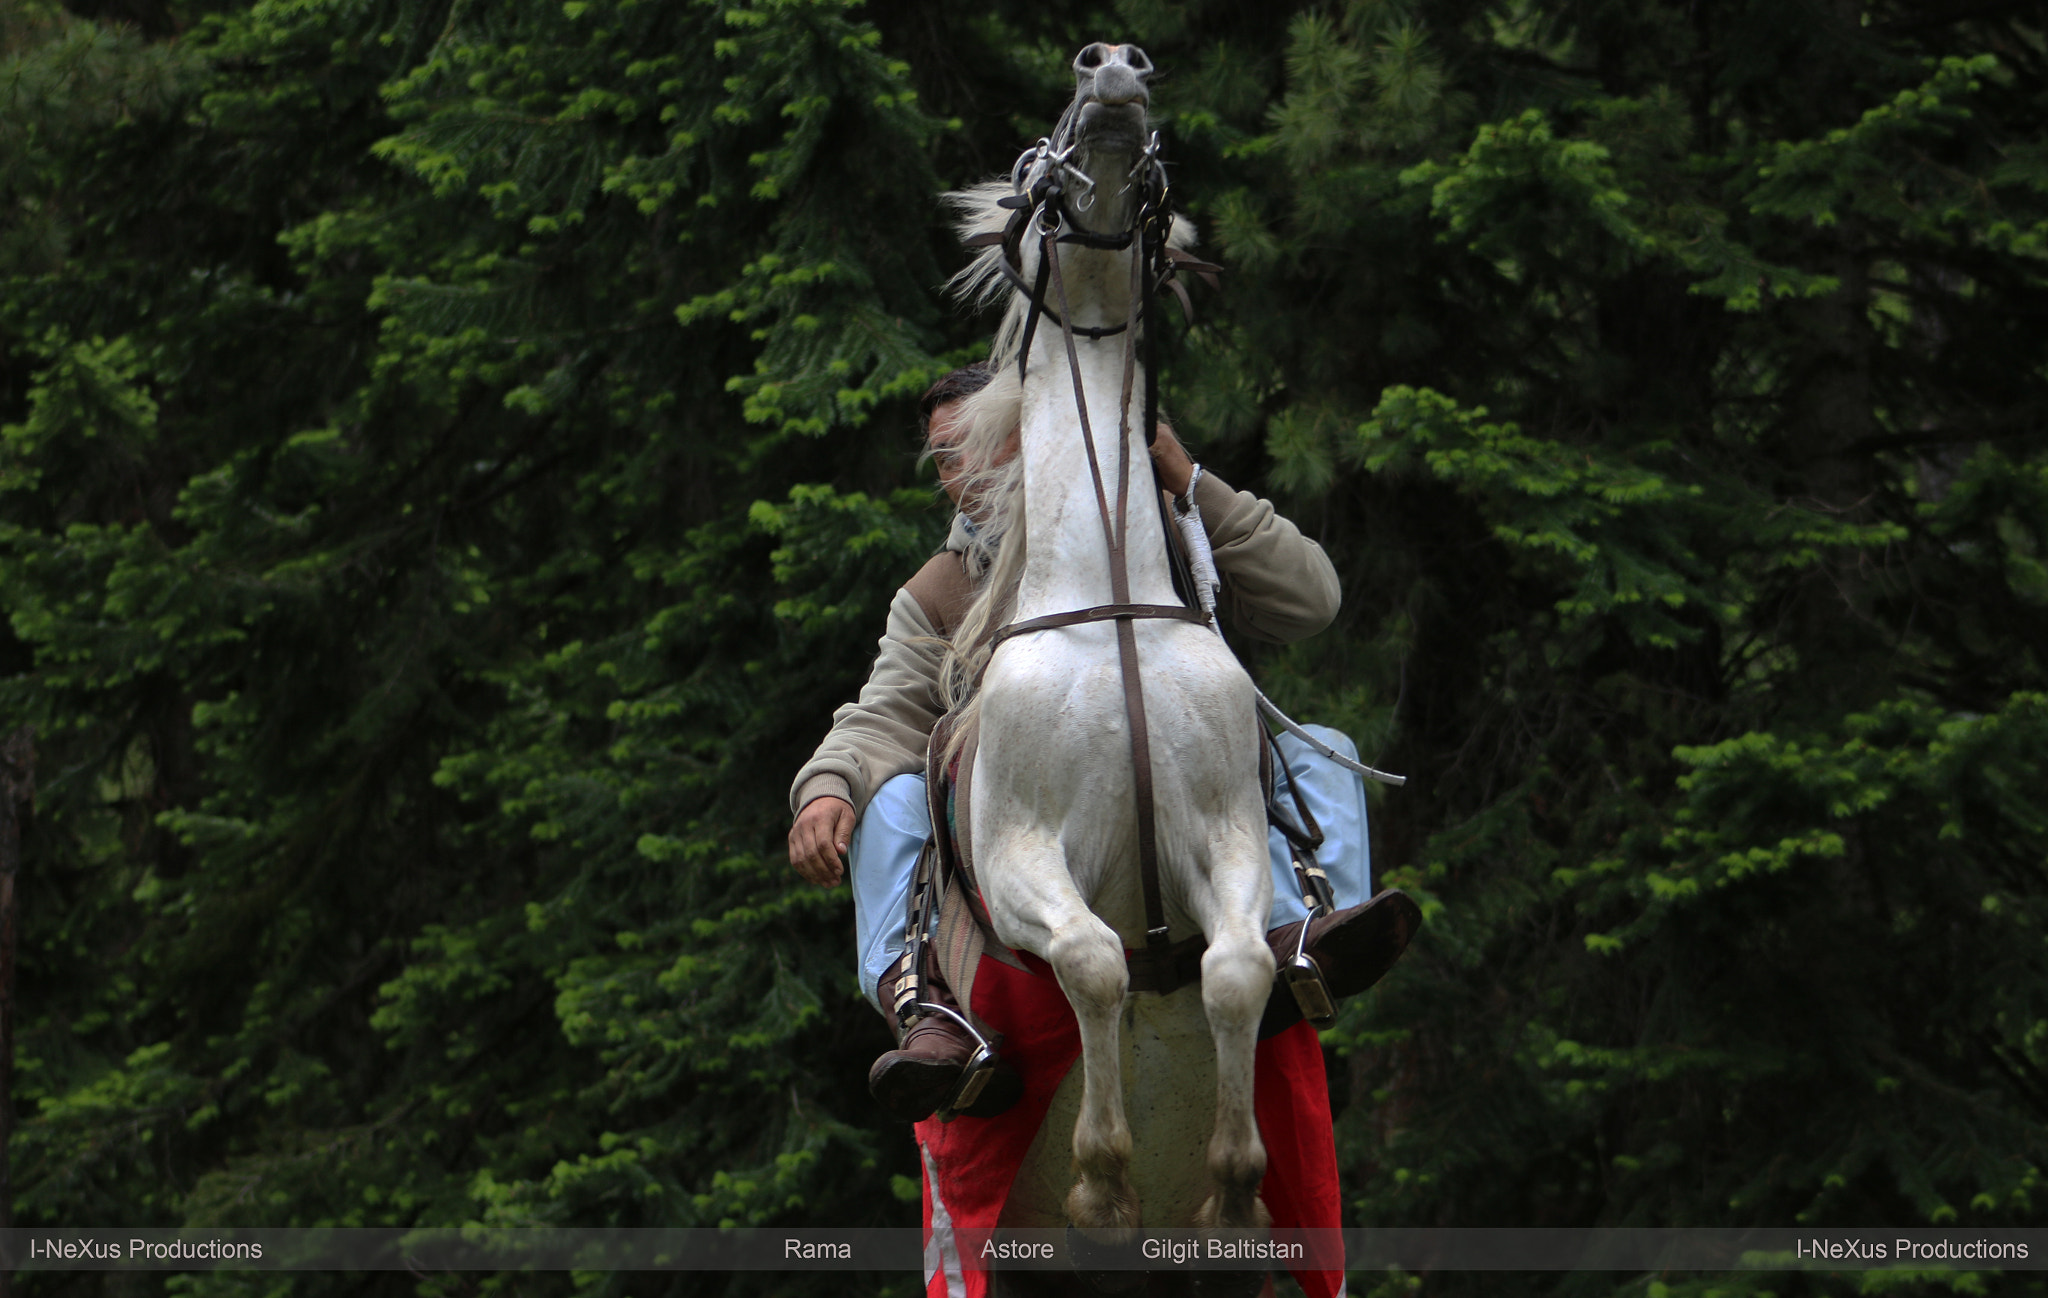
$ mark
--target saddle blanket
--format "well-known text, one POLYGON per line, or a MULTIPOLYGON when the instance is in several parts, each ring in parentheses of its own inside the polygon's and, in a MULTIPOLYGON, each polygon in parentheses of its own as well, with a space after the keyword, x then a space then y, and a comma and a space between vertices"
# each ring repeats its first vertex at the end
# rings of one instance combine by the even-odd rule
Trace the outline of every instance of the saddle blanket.
MULTIPOLYGON (((1048 965, 1027 955, 1023 970, 984 956, 973 981, 972 1010, 1005 1032, 1002 1054, 1024 1077, 1023 1099, 994 1118, 927 1119, 915 1126, 924 1170, 925 1267, 928 1298, 988 1298, 990 1276, 958 1248, 954 1232, 995 1229, 1014 1180, 1064 1077, 1081 1055, 1076 1020, 1048 965)), ((1341 1227, 1341 1207, 1324 1061, 1318 1036, 1311 1024, 1301 1022, 1259 1044, 1256 1058, 1255 1113, 1269 1161, 1260 1193, 1277 1229, 1341 1227)), ((1329 1268, 1291 1272, 1309 1298, 1343 1298, 1342 1254, 1314 1260, 1329 1268)))

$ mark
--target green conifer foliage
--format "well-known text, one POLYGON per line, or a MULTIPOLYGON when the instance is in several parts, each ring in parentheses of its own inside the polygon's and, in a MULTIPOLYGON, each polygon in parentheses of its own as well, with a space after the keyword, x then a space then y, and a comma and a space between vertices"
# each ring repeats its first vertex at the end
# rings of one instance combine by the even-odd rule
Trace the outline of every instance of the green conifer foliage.
MULTIPOLYGON (((1219 176, 1254 171, 1209 210, 1220 257, 1236 271, 1217 325, 1192 331, 1176 377, 1188 425, 1262 447, 1298 516, 1316 517, 1346 574, 1347 628, 1271 665, 1288 700, 1349 715, 1370 759, 1416 778, 1374 801, 1390 879, 1426 895, 1431 927, 1420 955, 1327 1038, 1352 1064, 1340 1135, 1359 1221, 1440 1225, 2030 1223, 2042 1151, 2038 998, 2043 861, 2039 515, 2041 336, 2022 324, 2042 303, 2042 191, 2029 163, 2041 130, 2041 27, 2018 9, 1940 20, 1886 7, 1820 9, 1357 5, 1295 17, 1286 35, 1284 89, 1235 121, 1205 115, 1219 176)), ((1722 1291, 1782 1290, 1782 1276, 1712 1281, 1722 1291)))
POLYGON ((13 1150, 24 1221, 709 1224, 789 1219, 914 1220, 899 1196, 873 1193, 914 1165, 903 1143, 883 1151, 857 1085, 881 1027, 852 994, 844 895, 793 890, 777 856, 787 775, 854 683, 893 586, 932 546, 945 520, 913 478, 902 414, 944 344, 932 237, 938 183, 925 159, 934 124, 874 32, 837 3, 676 7, 626 3, 559 6, 261 4, 202 18, 161 44, 58 16, 24 37, 22 85, 65 85, 40 169, 8 182, 23 209, 56 192, 76 214, 60 258, 18 259, 4 293, 9 708, 44 731, 43 800, 32 841, 23 1128, 13 1150), (121 114, 147 56, 187 78, 121 114), (881 402, 893 416, 868 447, 841 450, 881 402))
MULTIPOLYGON (((787 780, 863 676, 889 599, 947 522, 913 460, 909 401, 986 330, 938 296, 958 258, 935 195, 998 171, 1052 121, 1082 42, 1135 38, 1152 54, 1176 189, 1226 283, 1162 326, 1166 409, 1201 458, 1234 484, 1272 494, 1338 561, 1346 610, 1331 633, 1253 661, 1269 692, 1301 717, 1340 725, 1409 786, 1373 794, 1375 860, 1430 916, 1418 949, 1327 1034, 1349 1217, 1356 1225, 2034 1225, 2048 1105, 2042 926, 2048 919, 2048 449, 2040 432, 2048 302, 2048 32, 2034 6, 1395 0, 1253 6, 1186 0, 968 8, 924 0, 265 0, 132 6, 145 31, 35 0, 0 13, 0 721, 40 727, 40 798, 25 850, 14 1185, 26 1224, 912 1224, 915 1154, 868 1106, 860 1079, 886 1034, 856 991, 846 894, 797 885, 783 860, 787 780)), ((1353 1290, 1848 1292, 1854 1277, 1503 1277, 1353 1278, 1353 1290)), ((911 1292, 913 1277, 732 1275, 652 1282, 680 1292, 911 1292)), ((284 1277, 264 1288, 456 1291, 467 1279, 284 1277)), ((480 1280, 492 1288, 648 1288, 644 1276, 480 1280)), ((170 1282, 207 1293, 258 1283, 222 1274, 170 1282)), ((111 1288, 85 1275, 33 1281, 49 1292, 111 1288)))

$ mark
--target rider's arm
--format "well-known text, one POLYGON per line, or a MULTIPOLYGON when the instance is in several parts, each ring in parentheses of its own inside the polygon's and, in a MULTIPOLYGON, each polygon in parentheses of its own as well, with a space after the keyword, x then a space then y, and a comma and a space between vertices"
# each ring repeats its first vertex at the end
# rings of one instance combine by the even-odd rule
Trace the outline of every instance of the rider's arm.
POLYGON ((1223 586, 1217 610, 1226 627, 1255 639, 1284 643, 1301 639, 1328 627, 1340 607, 1340 587, 1334 567, 1322 548, 1276 511, 1270 502, 1232 487, 1206 470, 1193 488, 1223 586))
MULTIPOLYGON (((1327 627, 1339 610, 1340 590, 1334 567, 1317 543, 1305 537, 1266 500, 1235 490, 1206 470, 1194 484, 1194 494, 1223 587, 1217 610, 1224 627, 1257 640, 1284 643, 1307 637, 1327 627)), ((1171 427, 1161 422, 1151 451, 1160 483, 1170 495, 1183 496, 1196 467, 1171 427)))
POLYGON ((887 624, 869 678, 856 701, 837 709, 830 732, 793 781, 790 804, 793 813, 821 796, 841 797, 859 813, 881 784, 898 774, 923 770, 928 737, 943 711, 939 686, 939 667, 945 646, 918 602, 907 589, 898 591, 891 604, 887 624))

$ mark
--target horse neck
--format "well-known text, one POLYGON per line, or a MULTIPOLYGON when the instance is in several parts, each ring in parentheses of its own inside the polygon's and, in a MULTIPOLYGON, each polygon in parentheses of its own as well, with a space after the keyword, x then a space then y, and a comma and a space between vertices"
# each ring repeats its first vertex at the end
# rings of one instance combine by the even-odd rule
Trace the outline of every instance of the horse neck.
MULTIPOLYGON (((1026 556, 1015 613, 1018 620, 1112 603, 1111 561, 1104 538, 1099 504, 1077 413, 1074 380, 1061 330, 1047 319, 1037 332, 1023 387, 1021 446, 1025 479, 1026 556)), ((1134 365, 1128 418, 1122 412, 1126 334, 1098 340, 1073 339, 1105 497, 1114 523, 1120 458, 1129 471, 1125 558, 1131 602, 1172 603, 1174 599, 1154 478, 1142 432, 1144 373, 1134 365)), ((1071 319, 1082 325, 1115 323, 1126 319, 1130 255, 1068 247, 1061 261, 1071 319)))

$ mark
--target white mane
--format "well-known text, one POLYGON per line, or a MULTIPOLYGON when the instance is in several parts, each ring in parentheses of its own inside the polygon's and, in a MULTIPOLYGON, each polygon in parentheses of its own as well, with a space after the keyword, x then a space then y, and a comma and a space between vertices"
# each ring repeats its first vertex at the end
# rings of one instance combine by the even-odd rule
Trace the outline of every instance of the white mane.
MULTIPOLYGON (((959 300, 979 310, 1004 301, 1005 311, 991 348, 992 381, 960 402, 964 431, 957 450, 968 467, 962 479, 970 495, 982 500, 971 557, 978 571, 988 575, 955 631, 942 666, 942 691, 947 706, 963 708, 963 722, 971 722, 975 709, 975 683, 991 651, 984 638, 992 620, 1003 617, 1025 559, 1023 477, 1019 462, 1002 454, 1020 423, 1022 389, 1016 362, 1029 303, 1000 269, 1005 249, 998 243, 984 248, 948 281, 947 288, 959 300)), ((941 196, 956 214, 955 228, 964 242, 979 235, 1003 233, 1013 214, 999 202, 1016 192, 1010 180, 997 178, 941 196)), ((1199 238, 1194 222, 1175 213, 1168 234, 1169 246, 1191 251, 1199 238)), ((1026 278, 1035 272, 1039 250, 1028 236, 1019 250, 1026 278)), ((955 750, 972 726, 962 723, 953 729, 955 750)))

